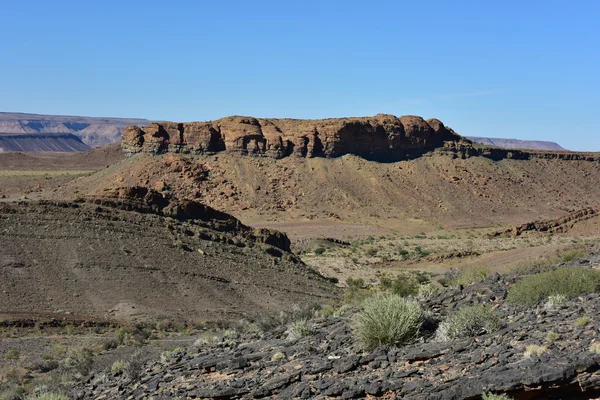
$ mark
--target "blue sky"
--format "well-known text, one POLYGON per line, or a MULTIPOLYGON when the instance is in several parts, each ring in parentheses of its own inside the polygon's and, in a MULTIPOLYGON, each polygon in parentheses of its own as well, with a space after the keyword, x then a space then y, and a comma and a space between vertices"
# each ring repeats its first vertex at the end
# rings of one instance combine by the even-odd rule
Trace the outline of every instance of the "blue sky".
POLYGON ((233 114, 269 117, 315 118, 372 115, 379 113, 410 114, 439 118, 461 134, 556 141, 570 149, 600 151, 600 125, 597 121, 600 89, 600 1, 326 1, 151 1, 12 1, 1 2, 0 47, 0 110, 55 114, 126 117, 184 121, 213 119, 233 114))

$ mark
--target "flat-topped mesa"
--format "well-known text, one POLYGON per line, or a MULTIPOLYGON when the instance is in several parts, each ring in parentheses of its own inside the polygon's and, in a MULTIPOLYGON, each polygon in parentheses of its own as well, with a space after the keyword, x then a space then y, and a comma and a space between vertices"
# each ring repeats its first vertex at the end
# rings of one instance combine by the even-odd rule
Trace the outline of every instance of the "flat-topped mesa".
POLYGON ((398 116, 379 114, 373 117, 324 119, 320 120, 273 119, 233 116, 207 122, 173 123, 172 122, 152 123, 142 128, 135 126, 126 127, 122 136, 122 146, 125 153, 130 154, 141 152, 155 154, 168 152, 192 154, 201 154, 227 151, 270 156, 276 158, 281 158, 291 155, 306 157, 337 157, 346 154, 353 154, 369 157, 390 157, 403 156, 410 153, 432 150, 443 145, 446 141, 461 141, 461 137, 437 119, 426 120, 417 116, 398 116))

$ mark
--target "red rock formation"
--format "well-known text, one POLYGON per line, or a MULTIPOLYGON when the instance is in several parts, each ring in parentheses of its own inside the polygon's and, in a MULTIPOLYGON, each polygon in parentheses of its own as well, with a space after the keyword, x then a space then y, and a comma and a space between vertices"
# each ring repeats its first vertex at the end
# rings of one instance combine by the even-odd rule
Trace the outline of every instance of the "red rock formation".
POLYGON ((122 136, 122 145, 125 152, 129 154, 140 152, 157 153, 172 152, 196 154, 211 153, 222 151, 235 151, 247 154, 262 154, 277 158, 281 158, 292 154, 304 157, 335 157, 347 154, 377 157, 392 157, 416 151, 433 149, 441 146, 447 141, 458 141, 462 138, 437 119, 426 120, 416 116, 404 116, 399 118, 392 115, 379 114, 373 117, 328 119, 318 120, 268 119, 234 116, 207 122, 175 123, 152 123, 143 128, 133 126, 126 128, 122 136))

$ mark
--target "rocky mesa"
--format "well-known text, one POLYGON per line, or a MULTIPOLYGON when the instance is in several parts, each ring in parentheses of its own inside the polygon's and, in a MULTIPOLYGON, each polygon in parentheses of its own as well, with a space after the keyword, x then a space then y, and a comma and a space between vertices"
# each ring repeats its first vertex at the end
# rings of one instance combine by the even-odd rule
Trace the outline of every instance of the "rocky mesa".
POLYGON ((379 114, 373 117, 341 118, 314 120, 284 119, 265 119, 249 117, 233 116, 207 122, 175 123, 152 123, 142 128, 133 125, 124 129, 122 146, 126 153, 131 154, 142 152, 155 154, 169 152, 192 154, 213 153, 223 151, 227 151, 270 156, 274 158, 281 158, 292 155, 304 157, 335 157, 350 154, 379 159, 403 157, 442 146, 447 141, 460 141, 464 139, 437 119, 426 120, 417 116, 406 116, 398 117, 386 114, 379 114))

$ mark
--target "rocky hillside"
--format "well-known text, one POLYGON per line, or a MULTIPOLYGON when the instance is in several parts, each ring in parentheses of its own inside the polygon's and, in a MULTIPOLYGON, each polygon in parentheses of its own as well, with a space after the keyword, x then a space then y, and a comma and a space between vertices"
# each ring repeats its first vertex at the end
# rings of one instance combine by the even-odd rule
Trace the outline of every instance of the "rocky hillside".
POLYGON ((558 218, 570 212, 590 207, 597 208, 600 195, 600 173, 597 155, 580 153, 534 153, 501 149, 478 150, 472 147, 450 146, 414 159, 391 163, 370 161, 350 154, 335 158, 269 157, 249 157, 226 151, 213 155, 155 154, 140 153, 93 175, 75 180, 60 190, 60 198, 70 198, 75 192, 89 194, 117 186, 144 186, 185 198, 196 199, 215 208, 228 212, 248 223, 272 221, 329 219, 405 229, 413 222, 418 232, 434 227, 492 227, 518 225, 528 221, 558 218))
MULTIPOLYGON (((417 300, 427 312, 427 324, 408 344, 389 348, 382 346, 373 350, 365 350, 354 333, 357 325, 356 310, 348 309, 335 316, 311 319, 300 334, 290 325, 278 327, 268 333, 251 333, 227 337, 213 343, 199 341, 196 349, 184 350, 145 366, 137 382, 121 372, 93 377, 75 393, 75 398, 118 399, 136 398, 205 399, 293 398, 344 399, 363 398, 437 400, 479 400, 484 393, 504 393, 515 399, 596 399, 600 393, 600 296, 596 294, 583 295, 559 302, 542 302, 532 307, 513 305, 507 301, 507 293, 522 276, 493 274, 481 282, 464 287, 453 287, 421 297, 417 300), (482 322, 472 324, 466 319, 455 319, 453 323, 472 327, 449 338, 433 334, 439 324, 473 305, 483 305, 497 325, 492 328, 482 322)), ((584 260, 584 269, 599 262, 596 258, 584 260)), ((560 266, 576 272, 582 265, 560 266)))
POLYGON ((560 151, 566 150, 556 142, 542 141, 523 140, 513 139, 493 138, 483 137, 467 136, 466 138, 474 142, 492 146, 500 147, 510 149, 526 149, 537 150, 560 151))
POLYGON ((90 147, 86 144, 77 136, 73 134, 67 133, 0 133, 0 152, 84 152, 90 150, 90 147))
POLYGON ((207 122, 177 123, 154 123, 142 128, 136 126, 128 127, 123 134, 123 147, 125 152, 131 154, 141 152, 155 154, 168 152, 198 154, 213 153, 224 151, 252 154, 263 154, 275 158, 281 158, 291 155, 306 157, 338 157, 349 153, 381 160, 404 158, 409 154, 418 154, 439 147, 446 141, 458 141, 462 138, 437 119, 426 120, 416 116, 404 116, 399 118, 392 115, 379 114, 373 117, 325 119, 321 120, 265 119, 235 116, 207 122))
POLYGON ((289 238, 278 232, 247 227, 231 216, 194 201, 175 199, 144 188, 120 188, 75 201, 56 201, 0 203, 0 279, 3 283, 0 298, 3 312, 38 313, 62 313, 108 319, 153 319, 167 316, 171 320, 190 321, 211 320, 285 309, 311 300, 335 297, 335 289, 324 279, 308 268, 289 251, 289 238))
MULTIPOLYGON (((150 122, 144 119, 114 118, 103 118, 72 116, 62 116, 14 113, 8 113, 0 112, 0 132, 15 134, 35 134, 40 137, 50 134, 72 134, 78 137, 84 143, 90 147, 96 147, 101 146, 119 141, 124 128, 129 125, 144 125, 150 122)), ((86 151, 84 150, 65 150, 68 151, 86 151)), ((24 136, 18 140, 26 140, 24 136)), ((28 151, 37 151, 35 150, 25 150, 28 151)), ((22 145, 24 148, 28 145, 22 145)))

